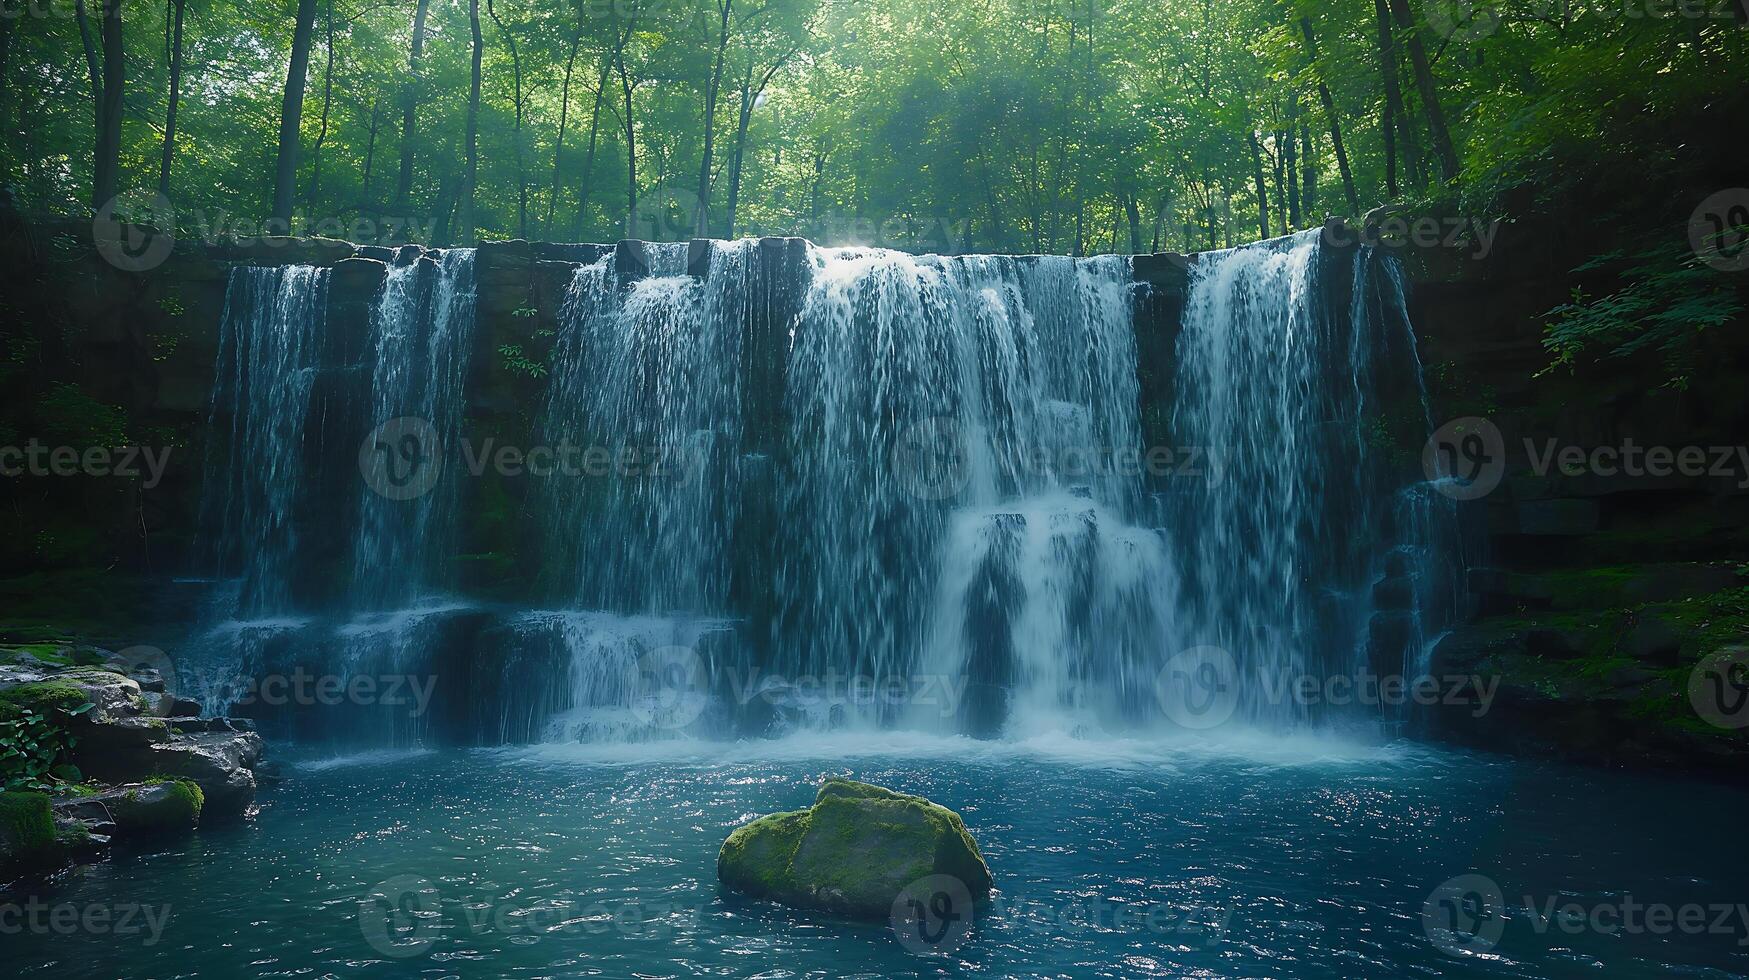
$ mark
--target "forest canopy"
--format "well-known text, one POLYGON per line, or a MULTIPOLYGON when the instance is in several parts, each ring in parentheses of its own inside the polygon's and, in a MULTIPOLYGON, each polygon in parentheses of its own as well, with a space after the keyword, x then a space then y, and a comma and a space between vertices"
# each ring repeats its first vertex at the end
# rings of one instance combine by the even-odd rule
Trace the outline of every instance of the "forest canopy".
POLYGON ((445 244, 507 238, 588 241, 780 234, 920 250, 1085 253, 1201 249, 1268 237, 1399 200, 1460 199, 1484 209, 1517 192, 1545 193, 1611 165, 1628 178, 1680 166, 1683 126, 1739 96, 1747 58, 1743 4, 1733 0, 1334 0, 964 0, 268 0, 5 0, 0 26, 0 147, 17 207, 74 214, 162 194, 179 226, 214 235, 271 227, 357 239, 445 244))

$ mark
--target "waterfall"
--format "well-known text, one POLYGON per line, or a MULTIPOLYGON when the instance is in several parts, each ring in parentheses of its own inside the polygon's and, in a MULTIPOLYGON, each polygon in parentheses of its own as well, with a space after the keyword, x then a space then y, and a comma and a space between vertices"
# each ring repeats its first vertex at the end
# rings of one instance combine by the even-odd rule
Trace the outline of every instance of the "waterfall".
POLYGON ((571 462, 542 478, 548 584, 564 610, 524 614, 511 624, 503 687, 512 692, 543 673, 559 681, 530 702, 504 708, 505 731, 559 739, 651 737, 670 734, 694 720, 652 711, 640 683, 666 652, 712 670, 729 665, 734 656, 727 616, 741 455, 741 363, 755 241, 712 244, 703 279, 687 275, 687 245, 647 246, 648 275, 623 282, 613 253, 576 270, 561 311, 541 431, 543 443, 571 462))
MULTIPOLYGON (((456 536, 459 466, 443 464, 459 440, 475 317, 474 251, 457 249, 392 266, 370 309, 367 344, 328 329, 328 270, 305 266, 236 268, 231 274, 213 402, 203 526, 212 536, 215 572, 222 585, 183 672, 213 712, 228 711, 261 676, 306 673, 344 683, 356 677, 428 673, 465 604, 436 598, 456 536), (367 465, 387 423, 420 436, 418 463, 437 478, 409 493, 386 492, 367 465)), ((416 738, 425 721, 389 720, 395 738, 416 738)))
MULTIPOLYGON (((453 249, 442 253, 435 262, 423 257, 391 268, 370 316, 374 353, 369 420, 379 433, 391 426, 433 444, 417 448, 424 453, 444 453, 450 458, 421 461, 437 471, 432 486, 414 485, 405 493, 385 493, 368 479, 358 485, 360 524, 354 547, 352 599, 356 607, 368 610, 397 609, 416 601, 429 586, 444 584, 440 564, 454 549, 461 427, 465 383, 471 363, 476 301, 474 249, 453 249)), ((395 447, 373 444, 368 451, 387 452, 395 447)))
POLYGON ((218 577, 238 580, 237 614, 246 617, 276 616, 290 609, 301 515, 296 513, 306 472, 305 433, 315 378, 319 368, 327 306, 328 270, 307 266, 238 269, 230 274, 220 328, 220 343, 209 415, 205 488, 199 525, 207 568, 218 577))
MULTIPOLYGON (((204 644, 236 677, 306 663, 338 676, 457 673, 443 723, 482 742, 767 735, 850 726, 903 727, 989 737, 1199 727, 1208 695, 1231 700, 1227 714, 1273 731, 1379 717, 1286 698, 1299 677, 1417 673, 1461 598, 1454 505, 1419 477, 1415 461, 1431 424, 1399 267, 1372 249, 1330 249, 1311 233, 1192 259, 1170 380, 1148 422, 1171 446, 1146 444, 1131 264, 1125 257, 916 256, 877 249, 820 249, 780 240, 622 248, 575 268, 562 301, 531 439, 548 453, 521 495, 539 553, 536 595, 490 604, 459 595, 451 572, 466 508, 460 453, 475 340, 475 253, 454 249, 390 266, 361 341, 327 332, 326 273, 312 268, 238 269, 232 274, 213 409, 207 508, 220 575, 235 583, 204 644), (1160 471, 1158 452, 1201 467, 1160 471)), ((424 738, 425 719, 392 727, 395 739, 424 738)))
POLYGON ((753 242, 715 243, 703 281, 684 275, 684 248, 652 249, 652 275, 626 284, 618 279, 611 254, 576 271, 563 307, 542 425, 544 445, 572 449, 573 469, 545 478, 547 537, 559 598, 582 607, 657 614, 678 611, 720 612, 727 603, 728 567, 740 437, 740 364, 753 242))
MULTIPOLYGON (((924 257, 884 251, 816 250, 813 279, 796 326, 785 405, 790 424, 782 501, 779 592, 781 607, 772 656, 778 671, 805 677, 841 674, 883 684, 969 683, 963 702, 908 711, 911 722, 990 734, 1005 728, 1011 706, 1049 717, 1061 712, 1132 711, 1153 679, 1146 665, 1165 638, 1172 585, 1164 541, 1135 523, 1142 487, 1139 474, 1121 464, 1141 443, 1127 259, 924 257)), ((877 711, 869 721, 892 722, 894 713, 877 711)))
POLYGON ((1403 476, 1403 460, 1389 458, 1393 437, 1417 449, 1431 428, 1396 263, 1370 250, 1325 250, 1314 231, 1271 243, 1202 256, 1194 266, 1178 346, 1172 426, 1176 441, 1205 451, 1220 475, 1219 481, 1192 481, 1168 499, 1166 519, 1180 580, 1179 616, 1186 641, 1223 651, 1234 677, 1240 715, 1258 723, 1290 724, 1328 717, 1321 707, 1281 696, 1295 678, 1349 675, 1362 671, 1403 675, 1432 618, 1446 557, 1435 550, 1443 498, 1403 476), (1346 286, 1348 305, 1335 298, 1335 286, 1346 286))

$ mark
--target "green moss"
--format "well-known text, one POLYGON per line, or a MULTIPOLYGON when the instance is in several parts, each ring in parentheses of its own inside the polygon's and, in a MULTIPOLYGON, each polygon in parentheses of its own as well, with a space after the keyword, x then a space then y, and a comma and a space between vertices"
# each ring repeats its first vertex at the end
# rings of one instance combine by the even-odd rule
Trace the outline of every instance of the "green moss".
POLYGON ((719 853, 719 877, 732 887, 756 896, 772 896, 784 893, 793 887, 791 865, 796 850, 811 825, 810 810, 801 810, 763 816, 732 831, 719 853))
POLYGON ((55 681, 44 681, 19 685, 0 692, 0 700, 21 708, 30 708, 46 714, 55 711, 74 712, 91 703, 84 690, 73 685, 55 681))
POLYGON ((935 873, 959 877, 976 897, 986 895, 991 884, 987 867, 958 814, 924 799, 849 780, 831 780, 822 786, 811 809, 763 816, 733 831, 719 854, 719 876, 727 886, 756 897, 863 918, 882 918, 888 914, 892 903, 911 883, 935 873))
POLYGON ((1542 578, 1549 591, 1554 609, 1567 610, 1619 608, 1627 602, 1625 589, 1641 571, 1636 565, 1609 565, 1582 569, 1548 573, 1542 578))
POLYGON ((45 663, 60 666, 71 666, 74 662, 67 645, 58 643, 29 643, 0 646, 0 663, 19 663, 26 657, 45 663))
POLYGON ((143 781, 147 787, 165 787, 166 798, 146 802, 141 800, 139 789, 131 789, 119 798, 110 801, 110 808, 118 825, 133 831, 147 833, 184 831, 197 825, 204 805, 204 793, 196 783, 186 778, 154 777, 143 781))
POLYGON ((56 838, 51 805, 48 797, 40 792, 0 791, 0 864, 29 859, 30 855, 53 846, 56 838))
POLYGON ((88 395, 75 384, 55 383, 37 403, 34 412, 44 437, 53 442, 78 446, 122 446, 128 443, 126 412, 118 407, 99 402, 88 395))

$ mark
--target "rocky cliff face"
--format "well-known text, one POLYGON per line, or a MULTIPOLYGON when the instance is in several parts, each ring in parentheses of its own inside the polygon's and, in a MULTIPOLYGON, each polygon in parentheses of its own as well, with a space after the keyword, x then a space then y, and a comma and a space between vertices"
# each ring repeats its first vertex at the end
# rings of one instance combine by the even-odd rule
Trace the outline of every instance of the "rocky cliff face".
POLYGON ((1597 245, 1563 240, 1561 230, 1508 226, 1485 259, 1434 250, 1404 255, 1417 280, 1410 304, 1439 421, 1487 419, 1502 458, 1493 489, 1468 503, 1474 553, 1468 557, 1476 618, 1448 635, 1433 652, 1432 672, 1497 675, 1503 687, 1491 711, 1481 718, 1466 710, 1436 711, 1423 721, 1429 733, 1489 747, 1554 753, 1590 761, 1683 768, 1732 779, 1746 746, 1741 669, 1731 651, 1749 638, 1749 425, 1749 406, 1740 395, 1749 369, 1749 340, 1741 322, 1708 332, 1702 369, 1683 386, 1672 385, 1655 354, 1555 368, 1542 340, 1548 311, 1569 300, 1576 286, 1596 286, 1596 276, 1571 272, 1597 245))

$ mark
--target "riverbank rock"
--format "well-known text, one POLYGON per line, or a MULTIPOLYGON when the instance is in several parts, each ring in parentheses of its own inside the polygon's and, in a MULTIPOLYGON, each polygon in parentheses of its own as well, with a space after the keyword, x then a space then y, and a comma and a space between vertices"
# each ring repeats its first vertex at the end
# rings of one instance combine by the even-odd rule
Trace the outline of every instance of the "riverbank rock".
POLYGON ((199 825, 205 794, 195 782, 185 779, 162 779, 140 783, 117 786, 98 794, 78 801, 89 812, 99 805, 106 811, 111 824, 111 835, 120 838, 146 837, 188 831, 199 825))
POLYGON ((830 779, 820 787, 812 808, 763 816, 734 830, 720 848, 718 875, 725 886, 749 896, 861 919, 887 920, 897 897, 911 884, 932 875, 948 875, 961 881, 975 902, 989 897, 992 878, 979 849, 957 813, 921 797, 845 779, 830 779))
POLYGON ((53 863, 58 856, 55 826, 49 798, 41 793, 13 791, 0 792, 0 884, 4 884, 14 874, 53 863))
POLYGON ((40 729, 39 743, 51 747, 56 765, 35 777, 39 786, 72 799, 96 799, 104 805, 124 836, 132 830, 159 832, 243 818, 252 804, 257 786, 253 770, 262 757, 263 742, 247 721, 198 717, 198 704, 164 692, 164 678, 150 665, 131 663, 108 651, 62 643, 0 646, 0 719, 34 717, 40 729))

